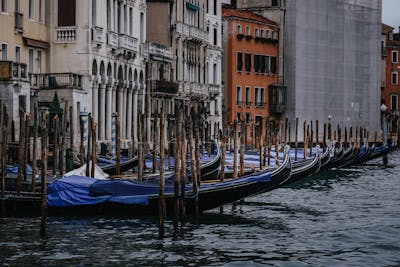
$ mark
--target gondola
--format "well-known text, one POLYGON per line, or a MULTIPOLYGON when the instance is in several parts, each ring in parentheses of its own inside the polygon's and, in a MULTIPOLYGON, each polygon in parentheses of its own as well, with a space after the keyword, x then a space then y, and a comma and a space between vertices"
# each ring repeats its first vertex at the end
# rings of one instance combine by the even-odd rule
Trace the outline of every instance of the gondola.
MULTIPOLYGON (((97 165, 106 173, 110 175, 116 175, 116 162, 115 160, 111 160, 107 158, 102 156, 98 156, 97 159, 97 165)), ((120 162, 120 172, 122 173, 134 168, 138 165, 138 159, 136 156, 131 158, 123 159, 120 162)), ((78 168, 81 166, 79 161, 74 161, 74 168, 78 168)))
POLYGON ((367 162, 374 159, 381 157, 390 152, 390 149, 388 147, 384 146, 375 147, 375 145, 370 149, 372 150, 371 152, 365 160, 365 162, 367 162))
MULTIPOLYGON (((286 181, 285 181, 283 185, 288 185, 298 181, 302 179, 319 171, 321 164, 321 160, 320 155, 319 153, 315 153, 313 158, 312 161, 307 161, 309 160, 304 161, 304 165, 298 165, 297 167, 293 167, 291 171, 291 177, 286 181)), ((317 146, 316 149, 319 150, 319 146, 317 146)))
MULTIPOLYGON (((155 215, 158 214, 159 197, 159 186, 151 183, 141 183, 123 180, 112 180, 102 181, 91 178, 79 176, 66 177, 55 182, 49 186, 47 200, 50 214, 99 214, 106 215, 111 214, 138 215, 151 214, 155 215)), ((194 200, 198 198, 199 210, 203 211, 215 208, 219 206, 237 201, 243 198, 262 193, 273 189, 279 186, 289 178, 291 173, 291 166, 290 159, 287 155, 280 166, 274 170, 265 170, 236 179, 232 179, 221 182, 216 182, 202 183, 199 188, 199 192, 194 192, 191 184, 187 184, 186 191, 187 212, 192 214, 194 205, 194 200)), ((174 201, 173 190, 173 186, 166 185, 165 190, 165 199, 168 214, 172 214, 172 210, 174 201)))

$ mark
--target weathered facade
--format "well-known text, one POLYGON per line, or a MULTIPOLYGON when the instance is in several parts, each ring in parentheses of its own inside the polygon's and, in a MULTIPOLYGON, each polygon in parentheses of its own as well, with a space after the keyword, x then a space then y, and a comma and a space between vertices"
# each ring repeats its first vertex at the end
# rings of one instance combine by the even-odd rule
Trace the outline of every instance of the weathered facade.
MULTIPOLYGON (((258 124, 261 135, 264 136, 266 119, 275 114, 270 113, 269 88, 278 83, 279 31, 278 25, 274 22, 250 11, 230 9, 223 9, 224 32, 223 36, 224 48, 224 77, 225 83, 224 102, 230 123, 237 119, 245 119, 247 124, 254 126, 258 124)), ((251 130, 250 127, 247 133, 247 139, 249 143, 253 143, 255 129, 251 130)))
POLYGON ((382 26, 382 38, 381 42, 382 54, 382 73, 381 96, 381 103, 387 105, 387 117, 389 120, 389 129, 390 133, 395 134, 398 132, 399 108, 400 82, 399 84, 400 62, 400 33, 394 33, 394 28, 384 24, 382 26))
POLYGON ((0 43, 1 47, 0 66, 0 89, 1 93, 0 98, 7 107, 10 119, 14 121, 15 129, 15 138, 18 139, 19 133, 19 109, 30 112, 31 103, 30 98, 31 94, 29 82, 30 76, 34 73, 44 73, 48 71, 49 67, 49 46, 50 37, 48 31, 48 25, 49 13, 46 4, 47 1, 41 0, 35 1, 5 0, 0 3, 1 7, 0 20, 0 43))

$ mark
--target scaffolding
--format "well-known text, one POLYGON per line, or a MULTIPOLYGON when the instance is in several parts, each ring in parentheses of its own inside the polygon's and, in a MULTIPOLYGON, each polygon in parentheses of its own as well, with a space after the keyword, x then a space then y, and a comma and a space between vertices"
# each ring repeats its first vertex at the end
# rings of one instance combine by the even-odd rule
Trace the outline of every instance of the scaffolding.
POLYGON ((380 82, 381 78, 380 61, 381 12, 382 8, 381 0, 286 0, 285 33, 285 57, 284 61, 285 81, 287 88, 287 115, 293 125, 297 116, 300 121, 318 120, 322 123, 327 122, 330 117, 332 125, 348 126, 361 126, 366 128, 371 132, 380 130, 380 82))

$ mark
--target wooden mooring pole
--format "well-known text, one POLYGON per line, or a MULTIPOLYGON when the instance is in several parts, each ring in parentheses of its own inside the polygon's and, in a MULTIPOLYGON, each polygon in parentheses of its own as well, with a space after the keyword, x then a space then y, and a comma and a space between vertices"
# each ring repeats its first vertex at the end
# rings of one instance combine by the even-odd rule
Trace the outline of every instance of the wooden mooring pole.
POLYGON ((45 112, 43 115, 41 127, 41 144, 42 148, 41 159, 41 223, 40 232, 42 236, 46 233, 47 221, 47 204, 46 200, 47 192, 46 180, 47 176, 47 171, 48 149, 48 135, 47 122, 48 112, 45 112))
POLYGON ((34 115, 33 122, 33 143, 32 169, 32 179, 31 184, 32 190, 30 191, 35 192, 36 190, 36 176, 38 175, 37 160, 37 149, 38 127, 38 106, 36 102, 34 105, 34 110, 33 117, 34 115))
POLYGON ((117 112, 116 115, 115 127, 116 133, 116 175, 118 176, 121 174, 120 169, 120 161, 121 145, 121 141, 120 124, 119 115, 117 112))
POLYGON ((298 156, 297 158, 298 144, 298 126, 299 120, 300 119, 296 118, 295 129, 295 161, 297 161, 297 160, 298 156))
MULTIPOLYGON (((165 198, 164 194, 165 188, 165 177, 164 156, 164 150, 165 138, 164 134, 165 134, 164 130, 165 124, 165 118, 163 109, 161 107, 160 129, 160 162, 161 160, 160 169, 160 179, 159 184, 160 182, 159 199, 159 237, 163 239, 165 231, 164 228, 164 221, 166 210, 165 198)), ((178 187, 178 185, 175 186, 178 187)))

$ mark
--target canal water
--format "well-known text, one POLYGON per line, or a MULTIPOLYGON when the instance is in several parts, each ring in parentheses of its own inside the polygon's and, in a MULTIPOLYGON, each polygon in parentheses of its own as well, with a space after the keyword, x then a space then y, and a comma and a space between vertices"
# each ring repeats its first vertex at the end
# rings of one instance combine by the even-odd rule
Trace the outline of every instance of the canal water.
POLYGON ((39 235, 39 218, 0 218, 0 266, 287 266, 400 266, 400 151, 389 155, 389 166, 382 167, 382 158, 365 165, 321 173, 291 187, 278 189, 262 195, 250 198, 236 205, 225 205, 222 215, 219 209, 202 214, 200 226, 190 222, 176 234, 173 234, 171 221, 167 221, 166 238, 162 240, 158 239, 158 230, 155 218, 49 218, 48 233, 43 239, 39 235))

